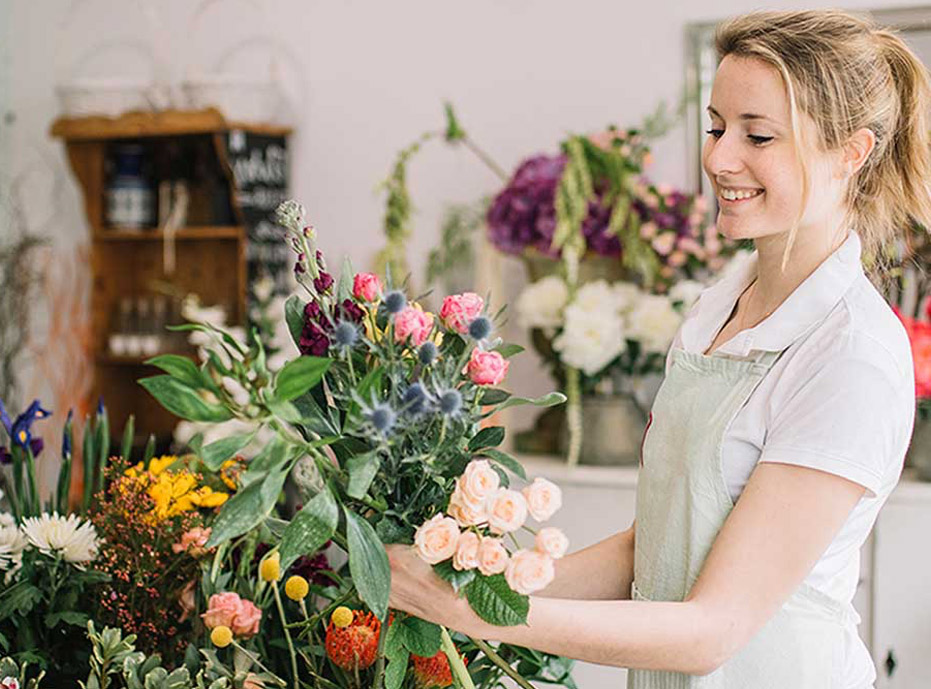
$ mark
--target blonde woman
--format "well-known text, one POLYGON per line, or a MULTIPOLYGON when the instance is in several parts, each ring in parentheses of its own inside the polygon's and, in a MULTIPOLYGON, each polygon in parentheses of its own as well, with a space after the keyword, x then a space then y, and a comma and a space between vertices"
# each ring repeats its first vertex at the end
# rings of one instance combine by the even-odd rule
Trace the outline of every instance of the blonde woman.
MULTIPOLYGON (((392 546, 392 606, 468 633, 598 663, 630 668, 628 686, 640 689, 694 687, 729 689, 862 689, 873 686, 875 667, 856 630, 859 618, 851 603, 859 576, 859 550, 900 475, 915 413, 913 364, 905 330, 864 271, 861 253, 876 256, 915 219, 931 227, 928 72, 896 35, 842 11, 755 13, 722 24, 715 35, 719 64, 708 109, 710 125, 703 153, 703 166, 718 196, 717 229, 729 238, 753 238, 756 250, 746 267, 705 290, 682 324, 668 355, 666 377, 654 403, 642 450, 635 523, 630 529, 558 561, 555 581, 532 599, 527 626, 496 628, 483 623, 408 547, 392 546)), ((870 267, 881 278, 880 261, 870 267)))

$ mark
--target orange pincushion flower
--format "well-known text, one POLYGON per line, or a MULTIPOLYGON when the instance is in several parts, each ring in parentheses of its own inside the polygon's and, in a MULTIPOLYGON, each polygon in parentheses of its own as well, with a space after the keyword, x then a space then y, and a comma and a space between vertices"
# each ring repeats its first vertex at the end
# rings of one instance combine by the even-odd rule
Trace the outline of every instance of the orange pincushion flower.
MULTIPOLYGON (((416 686, 420 689, 444 688, 453 685, 451 669, 445 652, 441 650, 434 657, 426 658, 412 654, 411 657, 416 686)), ((467 664, 467 660, 463 655, 463 663, 467 664)))
POLYGON ((326 651, 331 660, 339 667, 350 672, 356 669, 362 670, 368 668, 374 663, 376 656, 381 623, 371 612, 365 613, 356 609, 353 613, 353 621, 346 627, 336 627, 331 620, 328 625, 326 633, 325 645, 326 651))

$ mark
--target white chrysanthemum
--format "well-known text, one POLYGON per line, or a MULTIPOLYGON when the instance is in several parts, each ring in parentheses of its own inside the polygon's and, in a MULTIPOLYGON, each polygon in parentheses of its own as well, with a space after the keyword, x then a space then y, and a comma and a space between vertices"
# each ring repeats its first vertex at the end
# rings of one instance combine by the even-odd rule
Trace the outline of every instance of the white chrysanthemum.
POLYGON ((604 313, 590 312, 574 304, 565 310, 565 324, 562 333, 554 340, 553 345, 564 363, 582 370, 588 375, 593 375, 599 372, 626 349, 625 335, 620 317, 612 312, 604 313))
POLYGON ((46 513, 39 517, 23 519, 22 530, 29 542, 43 553, 50 554, 60 553, 65 560, 72 563, 85 563, 93 561, 97 557, 98 545, 96 530, 91 523, 83 521, 75 514, 64 517, 54 514, 50 515, 46 513))
POLYGON ((630 339, 639 341, 646 351, 663 353, 667 351, 682 321, 682 315, 674 309, 669 298, 661 295, 645 295, 628 315, 626 323, 627 327, 627 335, 630 339))
POLYGON ((573 301, 572 305, 591 313, 596 313, 606 316, 615 314, 618 308, 615 290, 604 279, 586 283, 579 288, 573 301))
POLYGON ((562 321, 561 313, 568 299, 568 291, 565 283, 559 276, 549 276, 527 286, 518 298, 515 307, 517 311, 519 323, 523 328, 539 327, 543 328, 560 326, 562 321))
POLYGON ((644 293, 637 285, 629 282, 618 282, 613 285, 613 291, 615 299, 616 308, 623 313, 627 313, 635 307, 644 293))
POLYGON ((691 280, 684 280, 677 283, 670 289, 669 296, 670 300, 674 302, 678 301, 683 303, 680 308, 683 313, 689 310, 696 301, 705 288, 704 284, 700 282, 691 280))
POLYGON ((21 564, 23 551, 27 545, 26 539, 20 531, 11 515, 7 513, 0 513, 0 570, 8 569, 17 570, 21 564))

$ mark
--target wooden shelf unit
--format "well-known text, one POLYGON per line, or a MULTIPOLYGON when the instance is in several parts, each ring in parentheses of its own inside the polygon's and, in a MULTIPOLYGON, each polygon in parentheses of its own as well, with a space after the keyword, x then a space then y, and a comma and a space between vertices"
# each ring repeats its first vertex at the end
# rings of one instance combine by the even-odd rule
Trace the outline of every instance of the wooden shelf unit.
POLYGON ((103 397, 109 411, 113 437, 120 433, 129 414, 136 414, 136 426, 144 438, 148 433, 156 433, 161 443, 166 443, 179 419, 165 410, 136 381, 159 371, 143 363, 149 356, 115 356, 107 350, 119 299, 157 293, 156 285, 169 286, 178 295, 195 292, 204 304, 224 304, 230 312, 228 320, 233 326, 247 322, 249 268, 247 262, 251 230, 259 215, 268 215, 255 210, 247 211, 240 204, 241 189, 230 161, 233 137, 280 137, 282 148, 290 134, 290 128, 261 123, 240 123, 227 120, 216 108, 197 111, 130 112, 118 117, 58 118, 51 126, 51 136, 63 139, 70 165, 82 191, 86 216, 90 228, 92 274, 91 319, 92 319, 94 366, 92 398, 103 397), (183 150, 183 141, 209 151, 215 172, 218 168, 224 181, 224 196, 202 199, 209 211, 210 202, 225 198, 225 187, 228 187, 229 209, 234 225, 203 224, 195 213, 189 214, 193 226, 181 228, 174 234, 175 271, 167 273, 163 264, 165 233, 159 228, 138 229, 108 227, 105 218, 105 195, 107 182, 107 157, 115 143, 142 143, 148 151, 160 153, 174 146, 183 150))

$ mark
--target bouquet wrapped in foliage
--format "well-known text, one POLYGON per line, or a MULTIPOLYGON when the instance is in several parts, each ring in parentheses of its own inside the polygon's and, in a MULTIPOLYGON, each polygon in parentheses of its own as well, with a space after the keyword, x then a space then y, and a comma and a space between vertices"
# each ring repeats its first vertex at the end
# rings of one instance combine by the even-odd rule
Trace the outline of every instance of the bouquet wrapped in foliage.
MULTIPOLYGON (((549 406, 565 401, 559 392, 536 399, 517 398, 499 387, 518 348, 495 337, 495 319, 480 296, 470 292, 447 297, 439 314, 428 313, 391 284, 385 285, 373 274, 354 274, 347 262, 338 278, 330 272, 300 205, 290 201, 279 207, 278 218, 297 257, 294 274, 308 297, 292 296, 285 305, 286 321, 302 355, 272 373, 261 339, 252 333, 246 347, 221 329, 201 322, 181 327, 206 333, 219 345, 199 367, 184 357, 162 356, 150 361, 166 373, 140 381, 167 409, 190 421, 216 423, 238 418, 256 429, 193 448, 206 471, 218 471, 262 429, 274 430, 274 438, 238 474, 238 490, 221 507, 201 548, 215 553, 208 580, 200 585, 212 608, 225 604, 217 596, 245 595, 225 588, 232 554, 242 552, 240 563, 260 540, 271 545, 259 563, 260 581, 249 593, 253 602, 272 592, 283 638, 294 686, 404 686, 427 673, 446 672, 461 686, 493 686, 504 673, 520 678, 511 665, 519 661, 523 674, 571 685, 565 660, 503 645, 495 651, 481 640, 462 640, 457 651, 447 630, 388 610, 390 571, 384 543, 409 543, 464 595, 477 614, 492 624, 511 625, 526 621, 529 593, 545 585, 554 560, 565 551, 564 537, 552 526, 539 530, 534 547, 510 551, 502 537, 526 528, 527 515, 545 521, 559 505, 558 488, 538 478, 522 492, 510 488, 511 479, 527 479, 518 461, 499 449, 505 430, 491 423, 497 411, 522 403, 549 406), (330 540, 347 554, 348 564, 334 575, 332 587, 307 588, 292 576, 284 585, 286 596, 299 605, 288 608, 279 593, 278 580, 302 556, 315 553, 330 540), (310 462, 316 475, 304 484, 307 500, 290 520, 281 519, 275 508, 288 475, 310 462), (319 609, 305 605, 308 590, 317 594, 319 609)), ((215 646, 226 647, 255 634, 236 622, 239 603, 229 600, 230 614, 203 616, 215 646)))

